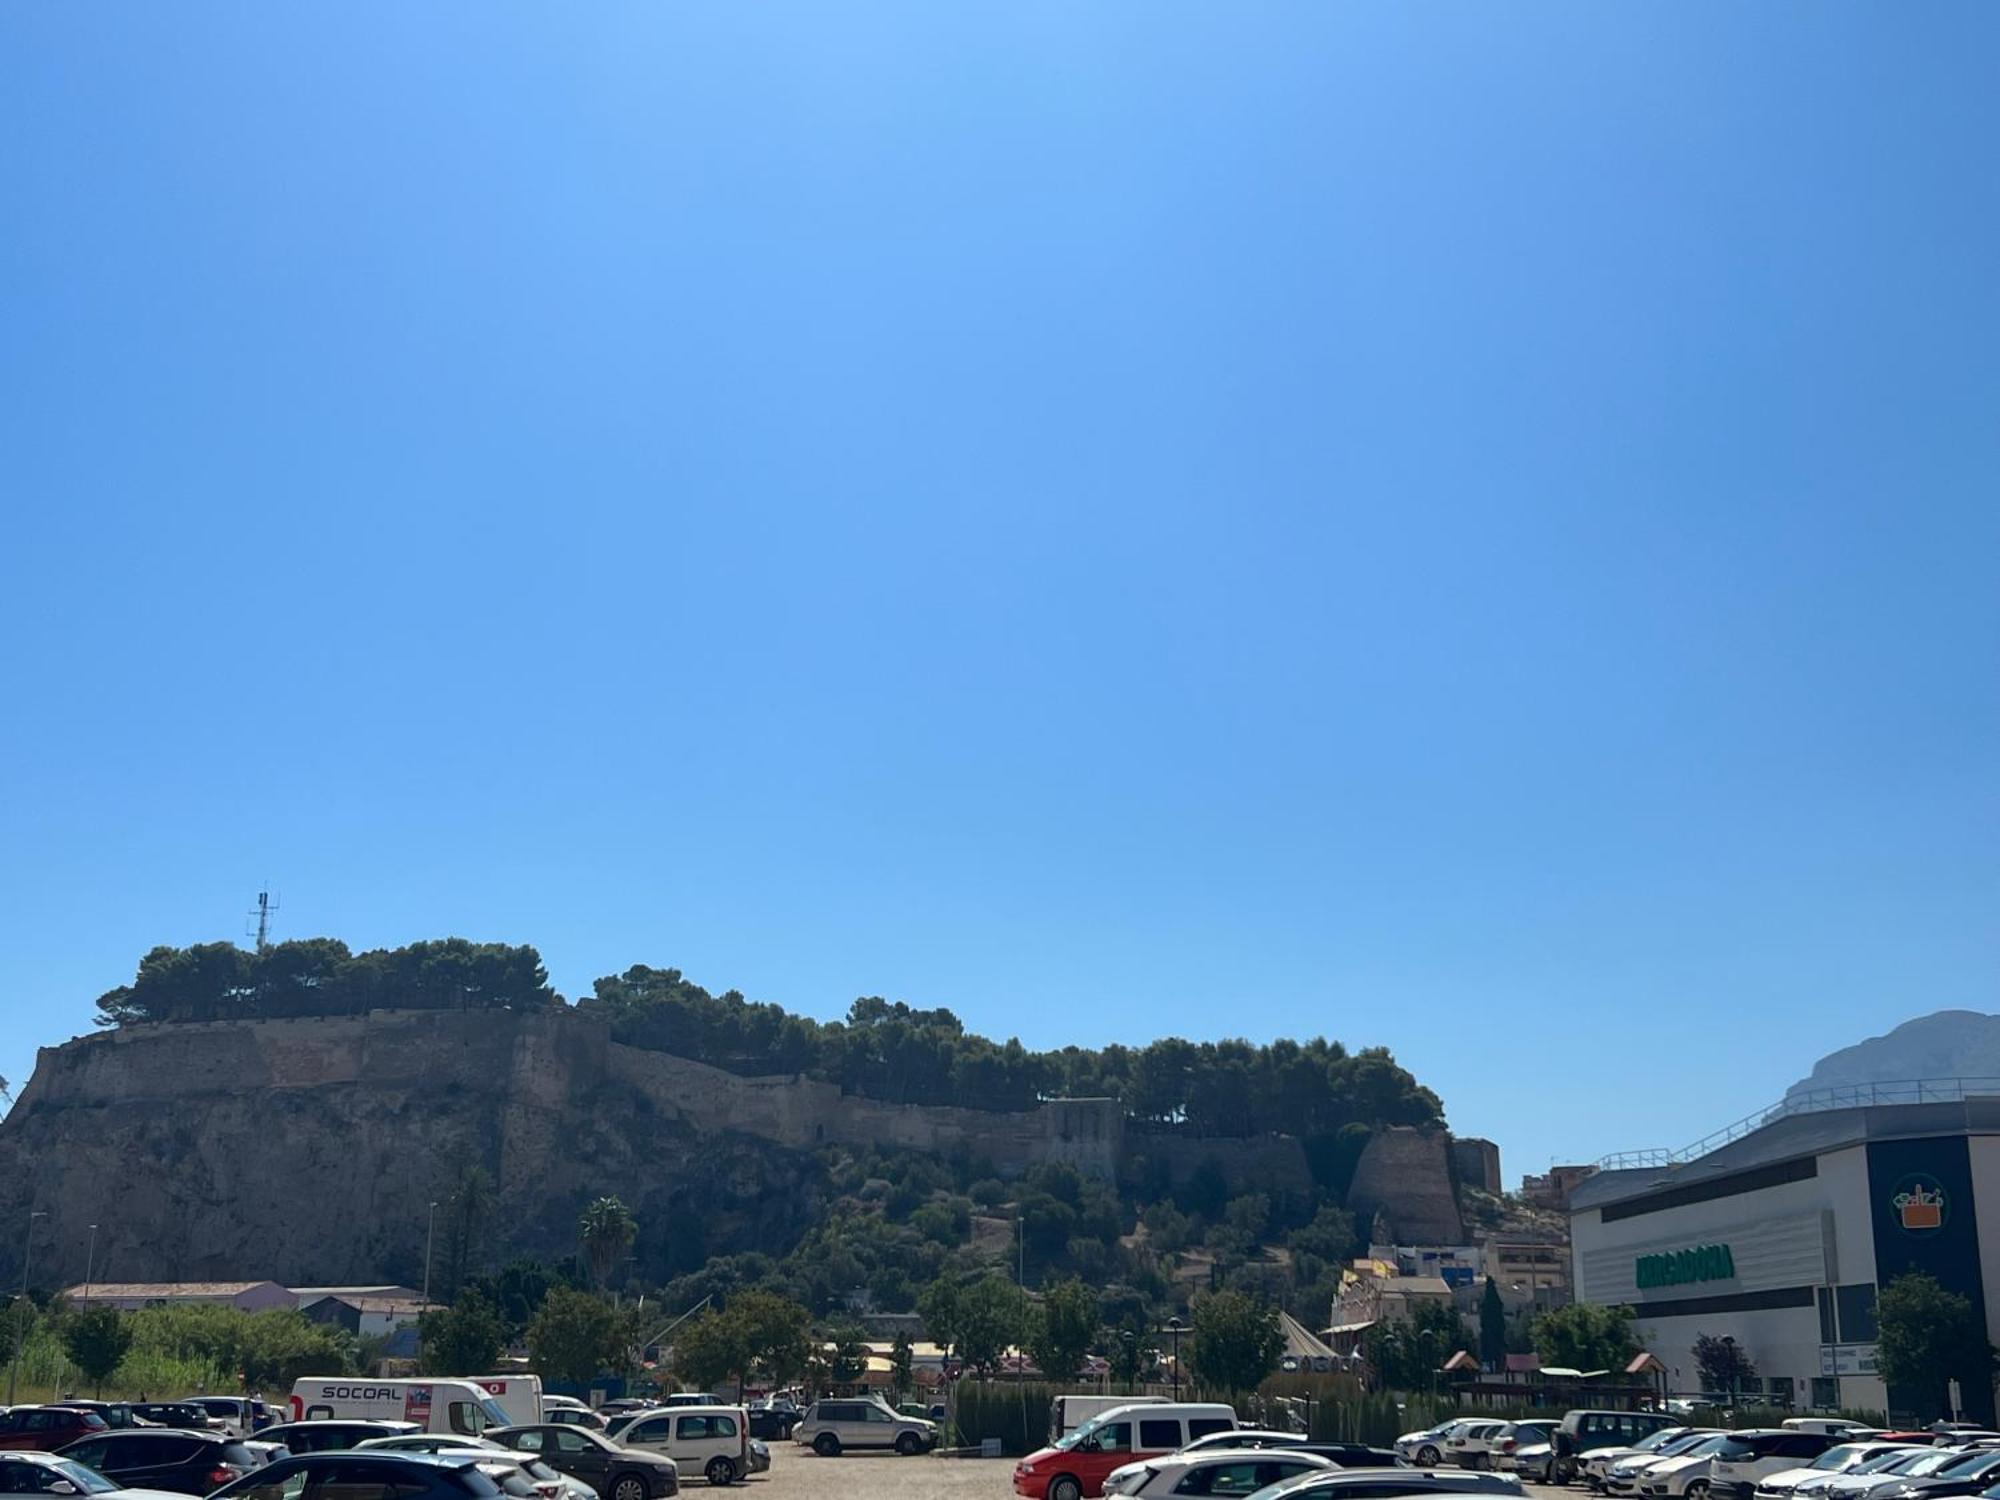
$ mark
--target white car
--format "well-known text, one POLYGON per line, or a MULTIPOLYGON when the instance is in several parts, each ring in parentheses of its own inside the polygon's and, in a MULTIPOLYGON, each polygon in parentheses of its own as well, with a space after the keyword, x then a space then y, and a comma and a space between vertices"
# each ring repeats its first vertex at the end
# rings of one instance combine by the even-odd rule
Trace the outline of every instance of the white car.
POLYGON ((1206 1434, 1193 1440, 1178 1450, 1176 1456, 1186 1456, 1222 1448, 1245 1449, 1262 1449, 1299 1446, 1312 1440, 1307 1435, 1260 1429, 1234 1429, 1206 1434))
POLYGON ((1469 1421, 1462 1424, 1445 1439, 1446 1459, 1459 1467, 1471 1469, 1491 1468, 1494 1444, 1504 1436, 1511 1424, 1503 1421, 1469 1421))
POLYGON ((1606 1493, 1613 1496, 1632 1496, 1640 1490, 1646 1474, 1663 1462, 1679 1457, 1705 1442, 1722 1435, 1713 1430, 1681 1430, 1678 1435, 1655 1450, 1646 1452, 1633 1452, 1613 1460, 1605 1469, 1602 1486, 1606 1493))
POLYGON ((1653 1462, 1638 1479, 1637 1492, 1651 1500, 1706 1500, 1710 1490, 1711 1465, 1714 1455, 1729 1439, 1729 1434, 1710 1434, 1677 1455, 1653 1462))
POLYGON ((1762 1500, 1791 1500, 1800 1494, 1819 1493, 1831 1479, 1860 1467, 1870 1460, 1902 1452, 1908 1445, 1891 1442, 1864 1441, 1842 1443, 1827 1449, 1808 1464, 1767 1474, 1757 1481, 1755 1495, 1762 1500))
POLYGON ((1625 1442, 1591 1450, 1576 1457, 1576 1477, 1595 1490, 1602 1490, 1611 1466, 1623 1458, 1651 1458, 1657 1454, 1661 1456, 1688 1435, 1688 1428, 1662 1428, 1635 1442, 1625 1442))
POLYGON ((503 1464, 520 1472, 548 1500, 597 1500, 596 1491, 582 1481, 560 1473, 533 1455, 518 1452, 487 1439, 468 1435, 419 1433, 366 1440, 356 1445, 357 1450, 380 1450, 423 1453, 468 1452, 476 1454, 482 1466, 491 1463, 503 1464))
POLYGON ((1322 1472, 1338 1467, 1316 1455, 1275 1448, 1163 1455, 1116 1468, 1104 1479, 1103 1492, 1106 1496, 1141 1497, 1192 1495, 1241 1497, 1304 1474, 1322 1472))
POLYGON ((57 1496, 66 1492, 55 1487, 60 1485, 80 1500, 174 1500, 171 1492, 150 1489, 124 1488, 92 1468, 57 1454, 31 1451, 0 1452, 0 1494, 15 1495, 57 1496))
POLYGON ((1430 1428, 1405 1434, 1397 1438, 1393 1445, 1400 1456, 1418 1467, 1433 1468, 1443 1463, 1443 1440, 1457 1422, 1447 1422, 1430 1428))
POLYGON ((1902 1479, 1927 1477, 1961 1455, 1958 1450, 1913 1446, 1903 1454, 1890 1456, 1881 1463, 1865 1463, 1850 1471, 1833 1477, 1827 1481, 1822 1492, 1826 1500, 1858 1500, 1877 1484, 1902 1479))

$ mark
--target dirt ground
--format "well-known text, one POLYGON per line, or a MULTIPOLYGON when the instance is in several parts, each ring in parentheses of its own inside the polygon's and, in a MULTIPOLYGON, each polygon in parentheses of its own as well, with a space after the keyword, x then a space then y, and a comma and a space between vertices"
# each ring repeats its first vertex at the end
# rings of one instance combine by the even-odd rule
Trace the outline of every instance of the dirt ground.
MULTIPOLYGON (((825 1460, 791 1444, 773 1444, 773 1467, 767 1474, 753 1477, 736 1491, 745 1500, 932 1500, 1012 1500, 1012 1460, 946 1459, 927 1456, 901 1458, 889 1455, 845 1455, 825 1460)), ((1582 1488, 1554 1489, 1528 1486, 1529 1500, 1588 1500, 1582 1488)), ((706 1488, 697 1476, 688 1482, 683 1493, 692 1496, 706 1488)))

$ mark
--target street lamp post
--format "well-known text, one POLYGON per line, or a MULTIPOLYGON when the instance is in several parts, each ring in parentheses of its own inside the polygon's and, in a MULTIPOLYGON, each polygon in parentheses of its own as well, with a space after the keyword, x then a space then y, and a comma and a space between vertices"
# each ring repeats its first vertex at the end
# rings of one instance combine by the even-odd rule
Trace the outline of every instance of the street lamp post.
POLYGON ((1173 1399, 1178 1401, 1180 1390, 1180 1368, 1178 1354, 1178 1342, 1184 1326, 1179 1316, 1175 1315, 1169 1321, 1167 1330, 1172 1338, 1172 1381, 1173 1399))
MULTIPOLYGON (((10 1405, 14 1404, 17 1387, 18 1369, 23 1339, 21 1308, 18 1304, 12 1309, 14 1328, 13 1345, 9 1371, 8 1400, 10 1405)), ((45 1211, 36 1210, 29 1213, 25 1239, 20 1302, 26 1302, 29 1286, 29 1270, 31 1262, 33 1224, 35 1219, 45 1216, 45 1211)))
POLYGON ((439 1203, 435 1199, 429 1203, 427 1229, 423 1293, 422 1302, 424 1307, 428 1308, 430 1304, 432 1266, 432 1256, 434 1241, 435 1215, 439 1203))
POLYGON ((86 1274, 83 1301, 86 1306, 90 1303, 94 1274, 94 1249, 99 1225, 92 1223, 88 1227, 89 1233, 86 1274))

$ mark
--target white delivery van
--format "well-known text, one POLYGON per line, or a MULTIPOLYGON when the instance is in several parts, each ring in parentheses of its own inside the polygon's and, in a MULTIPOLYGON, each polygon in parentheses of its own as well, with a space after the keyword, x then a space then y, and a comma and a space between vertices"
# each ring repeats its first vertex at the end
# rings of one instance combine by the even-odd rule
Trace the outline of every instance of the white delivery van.
POLYGON ((397 1420, 413 1422, 423 1431, 477 1436, 487 1428, 513 1425, 508 1414, 477 1382, 465 1380, 393 1380, 327 1376, 303 1378, 295 1383, 290 1400, 292 1420, 363 1419, 397 1420))
POLYGON ((1088 1420, 1115 1407, 1148 1404, 1165 1404, 1169 1398, 1165 1396, 1112 1396, 1083 1393, 1057 1395, 1051 1402, 1049 1442, 1054 1443, 1088 1420))
POLYGON ((472 1376, 472 1382, 484 1390, 506 1414, 510 1425, 539 1425, 544 1421, 545 1399, 541 1378, 533 1374, 472 1376))

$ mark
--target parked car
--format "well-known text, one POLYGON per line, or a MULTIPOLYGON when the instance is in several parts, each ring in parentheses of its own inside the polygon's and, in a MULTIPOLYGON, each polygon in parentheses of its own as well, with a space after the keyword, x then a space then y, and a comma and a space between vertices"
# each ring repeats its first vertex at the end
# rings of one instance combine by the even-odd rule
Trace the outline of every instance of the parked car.
POLYGON ((144 1421, 155 1425, 187 1430, 220 1429, 221 1423, 192 1402, 138 1402, 130 1404, 131 1413, 144 1421))
POLYGON ((1178 1457, 1209 1451, 1218 1447, 1259 1449, 1277 1447, 1297 1447, 1311 1441, 1305 1434, 1263 1429, 1240 1428, 1208 1433, 1196 1438, 1177 1451, 1178 1457))
POLYGON ((122 1429, 148 1425, 145 1419, 137 1415, 131 1403, 88 1400, 66 1399, 47 1403, 51 1406, 96 1412, 112 1429, 122 1429))
POLYGON ((1505 1433, 1510 1424, 1502 1421, 1469 1421, 1460 1424, 1447 1437, 1445 1443, 1447 1461, 1459 1467, 1482 1470, 1492 1468, 1493 1446, 1505 1433))
POLYGON ((1823 1489, 1824 1500, 1858 1500, 1875 1486, 1900 1477, 1923 1477, 1964 1456, 1956 1451, 1912 1445, 1899 1454, 1889 1456, 1880 1463, 1865 1463, 1852 1470, 1829 1479, 1823 1489))
POLYGON ((712 1486, 726 1486, 750 1472, 748 1411, 741 1407, 690 1404, 639 1414, 614 1436, 623 1447, 668 1456, 684 1471, 700 1471, 712 1486))
POLYGON ((581 1407, 574 1408, 566 1407, 548 1407, 544 1413, 544 1424, 571 1424, 602 1432, 609 1428, 606 1419, 597 1412, 581 1407))
POLYGON ((1829 1434, 1780 1428, 1742 1430, 1730 1433, 1724 1445, 1717 1449, 1711 1461, 1710 1490, 1717 1500, 1750 1500, 1760 1481, 1783 1471, 1802 1467, 1838 1444, 1829 1434))
POLYGON ((747 1419, 750 1435, 756 1439, 783 1441, 789 1440, 799 1421, 799 1413, 776 1410, 767 1406, 758 1405, 747 1408, 747 1419))
POLYGON ((370 1439, 412 1434, 423 1431, 417 1424, 405 1421, 377 1420, 310 1420, 274 1425, 262 1430, 259 1435, 261 1441, 281 1444, 294 1456, 327 1451, 349 1450, 370 1439))
POLYGON ((1045 1500, 1077 1500, 1101 1494, 1104 1481, 1110 1472, 1138 1459, 1175 1453, 1207 1434, 1238 1430, 1234 1408, 1218 1403, 1165 1403, 1112 1407, 1083 1422, 1055 1444, 1032 1452, 1017 1463, 1012 1476, 1015 1494, 1045 1500))
POLYGON ((603 1500, 654 1500, 679 1493, 678 1466, 667 1456, 621 1447, 602 1434, 575 1424, 546 1423, 490 1430, 484 1436, 512 1450, 534 1454, 559 1471, 589 1484, 603 1500))
POLYGON ((755 1474, 767 1472, 771 1466, 771 1453, 767 1444, 753 1436, 748 1444, 748 1473, 755 1474))
POLYGON ((1604 1490, 1610 1466, 1627 1458, 1669 1453, 1673 1445, 1684 1440, 1690 1429, 1679 1426, 1669 1426, 1661 1428, 1629 1445, 1601 1447, 1577 1457, 1577 1475, 1593 1490, 1604 1490))
POLYGON ((479 1468, 475 1454, 443 1454, 435 1455, 344 1451, 334 1451, 287 1457, 263 1467, 214 1493, 224 1500, 281 1500, 288 1495, 393 1496, 395 1500, 495 1500, 505 1493, 501 1486, 479 1468))
POLYGON ((11 1408, 0 1419, 0 1451, 54 1451, 87 1436, 110 1430, 105 1420, 94 1412, 67 1407, 24 1405, 11 1408))
POLYGON ((453 1451, 473 1452, 487 1459, 497 1459, 519 1467, 549 1500, 596 1500, 595 1491, 581 1481, 562 1474, 532 1455, 514 1451, 483 1437, 454 1434, 420 1433, 394 1437, 370 1439, 358 1445, 357 1451, 381 1451, 435 1453, 453 1451))
POLYGON ((1685 1426, 1678 1417, 1664 1413, 1643 1413, 1597 1409, 1578 1409, 1567 1412, 1551 1434, 1556 1482, 1565 1483, 1578 1475, 1580 1462, 1585 1456, 1603 1449, 1616 1448, 1629 1449, 1663 1428, 1685 1426))
POLYGON ((260 1398, 198 1395, 179 1399, 179 1403, 198 1407, 210 1418, 220 1423, 232 1436, 247 1437, 275 1423, 279 1418, 276 1410, 260 1398))
POLYGON ((95 1500, 183 1500, 170 1492, 128 1489, 87 1466, 59 1455, 33 1452, 0 1452, 0 1495, 42 1497, 86 1497, 95 1500))
POLYGON ((217 1432, 146 1427, 113 1430, 85 1437, 60 1450, 63 1455, 94 1469, 124 1487, 143 1488, 203 1496, 262 1466, 262 1459, 240 1441, 217 1432))
POLYGON ((1632 1496, 1641 1489, 1646 1474, 1662 1463, 1690 1453, 1699 1447, 1725 1435, 1712 1429, 1674 1429, 1677 1434, 1651 1451, 1637 1450, 1611 1460, 1604 1472, 1604 1489, 1607 1494, 1620 1497, 1632 1496))
POLYGON ((2000 1480, 2000 1449, 1975 1448, 1962 1451, 1954 1460, 1923 1476, 1909 1475, 1889 1479, 1865 1492, 1866 1500, 1941 1500, 1945 1497, 1979 1494, 2000 1480))
POLYGON ((890 1449, 907 1456, 930 1450, 937 1443, 937 1425, 929 1421, 901 1416, 878 1398, 815 1401, 794 1429, 793 1441, 809 1446, 822 1457, 832 1457, 847 1449, 890 1449))
POLYGON ((1434 1468, 1443 1462, 1443 1438, 1455 1424, 1448 1422, 1426 1429, 1404 1434, 1396 1439, 1393 1446, 1403 1458, 1420 1468, 1434 1468))
POLYGON ((1523 1481, 1546 1485, 1553 1482, 1554 1451, 1551 1443, 1546 1440, 1517 1446, 1513 1452, 1500 1456, 1496 1461, 1496 1467, 1499 1471, 1515 1475, 1523 1481))
POLYGON ((1179 1453, 1146 1459, 1117 1468, 1103 1482, 1105 1496, 1148 1497, 1176 1495, 1243 1496, 1303 1474, 1324 1472, 1334 1467, 1325 1460, 1287 1448, 1227 1449, 1190 1454, 1179 1453))
POLYGON ((1456 1469, 1335 1470, 1299 1475, 1252 1493, 1251 1500, 1387 1500, 1391 1497, 1424 1497, 1441 1494, 1469 1494, 1518 1497, 1525 1494, 1519 1480, 1509 1475, 1456 1469))
POLYGON ((1506 1424, 1505 1430, 1494 1438, 1489 1445, 1490 1462, 1484 1467, 1502 1469, 1518 1468, 1508 1462, 1523 1446, 1547 1446, 1555 1423, 1551 1421, 1523 1421, 1506 1424))
POLYGON ((1709 1434, 1673 1455, 1651 1463, 1638 1477, 1636 1492, 1652 1500, 1669 1497, 1673 1500, 1706 1500, 1710 1490, 1711 1463, 1714 1455, 1728 1439, 1728 1434, 1709 1434))
POLYGON ((1864 1464, 1874 1458, 1892 1456, 1905 1451, 1904 1445, 1871 1441, 1855 1442, 1835 1442, 1808 1464, 1767 1474, 1757 1482, 1754 1493, 1761 1500, 1791 1500, 1802 1494, 1822 1493, 1825 1483, 1864 1464))

